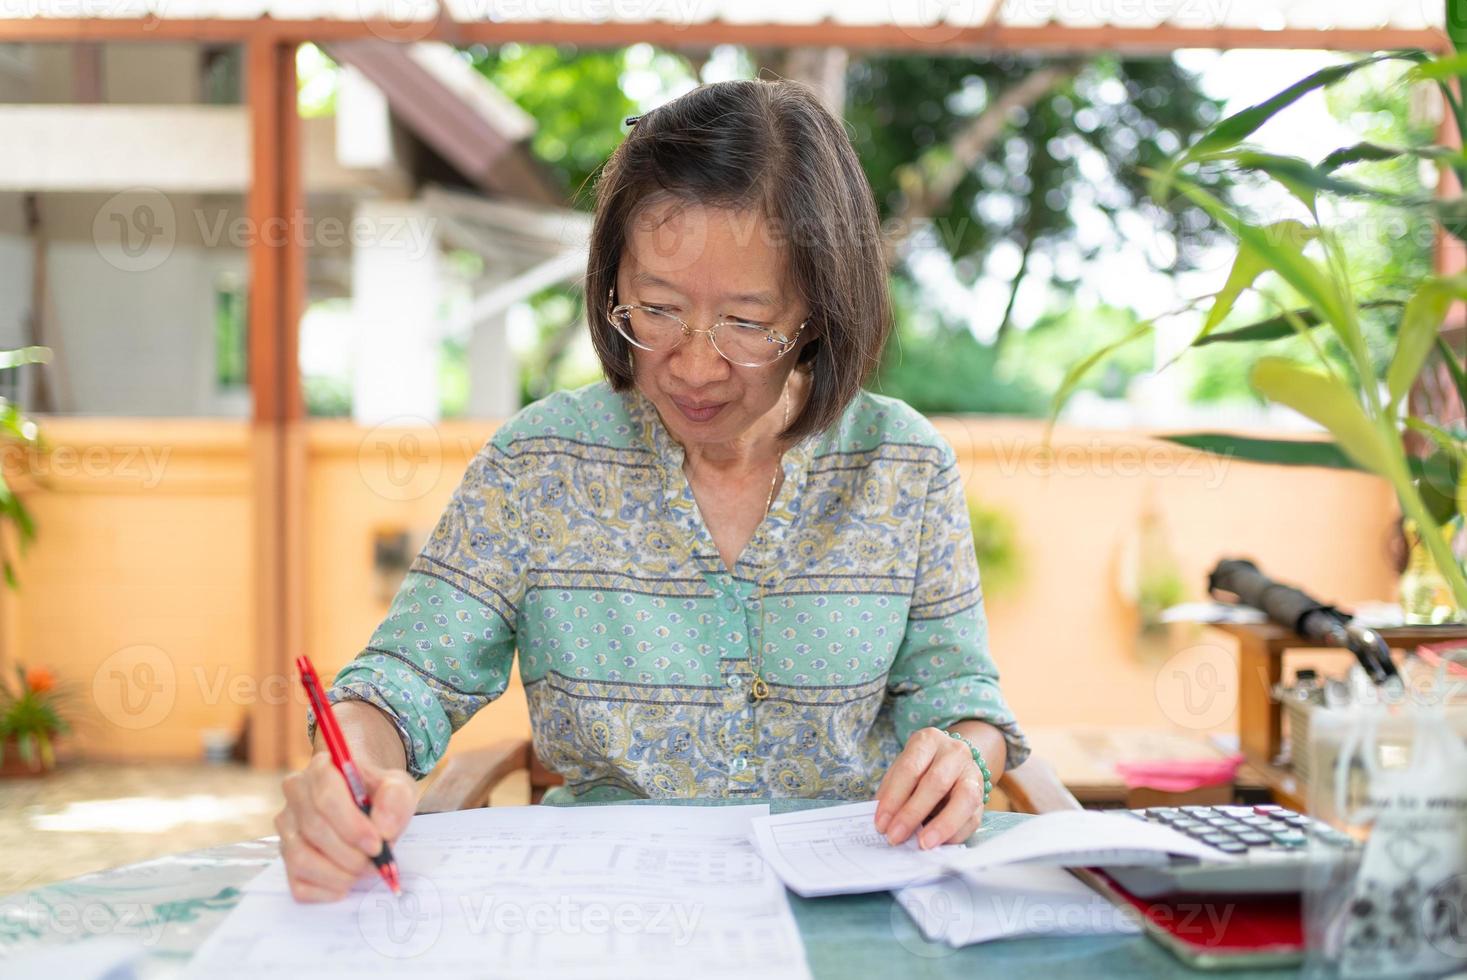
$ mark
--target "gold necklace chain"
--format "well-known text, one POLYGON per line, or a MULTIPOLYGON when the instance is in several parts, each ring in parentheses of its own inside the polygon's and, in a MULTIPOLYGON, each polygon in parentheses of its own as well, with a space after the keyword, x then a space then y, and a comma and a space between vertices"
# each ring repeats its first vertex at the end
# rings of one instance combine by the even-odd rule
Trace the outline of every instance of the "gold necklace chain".
MULTIPOLYGON (((756 701, 762 701, 769 696, 769 686, 762 676, 762 649, 764 642, 764 616, 765 576, 761 576, 759 583, 759 594, 758 601, 760 618, 758 648, 751 641, 751 649, 754 655, 753 669, 754 677, 751 687, 751 698, 756 701)), ((782 463, 778 459, 766 503, 765 518, 769 514, 782 471, 782 463)), ((781 433, 788 427, 789 417, 788 380, 780 394, 783 404, 783 423, 781 427, 781 433)), ((696 568, 698 563, 690 549, 685 549, 689 559, 696 568)))
MULTIPOLYGON (((751 650, 755 657, 753 668, 754 677, 751 686, 751 695, 755 701, 762 701, 769 696, 769 686, 762 676, 762 651, 765 641, 765 616, 764 607, 766 576, 761 575, 759 582, 759 625, 757 647, 751 642, 751 650)), ((777 461, 767 502, 765 516, 770 512, 779 478, 782 472, 782 453, 777 461)), ((783 423, 781 433, 788 427, 789 415, 788 384, 786 383, 782 397, 784 404, 783 423)))

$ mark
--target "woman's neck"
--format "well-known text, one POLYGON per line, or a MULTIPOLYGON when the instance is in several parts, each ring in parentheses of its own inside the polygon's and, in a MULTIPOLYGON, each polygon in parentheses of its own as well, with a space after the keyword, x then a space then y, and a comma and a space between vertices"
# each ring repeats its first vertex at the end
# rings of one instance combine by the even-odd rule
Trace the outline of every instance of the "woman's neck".
POLYGON ((732 475, 767 469, 771 462, 777 462, 790 445, 788 441, 779 438, 779 434, 786 426, 786 415, 790 420, 797 417, 804 403, 809 378, 804 372, 792 371, 788 377, 782 397, 754 426, 734 439, 720 443, 684 443, 684 469, 688 472, 712 473, 732 475))

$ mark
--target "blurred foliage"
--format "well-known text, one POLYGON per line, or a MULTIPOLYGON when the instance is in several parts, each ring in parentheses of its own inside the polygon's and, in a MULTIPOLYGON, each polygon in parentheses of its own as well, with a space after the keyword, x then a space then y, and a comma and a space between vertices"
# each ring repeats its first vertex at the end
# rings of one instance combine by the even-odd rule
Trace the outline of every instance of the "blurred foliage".
MULTIPOLYGON (((1431 271, 1435 226, 1430 214, 1375 200, 1340 201, 1330 222, 1346 240, 1345 258, 1356 297, 1363 306, 1379 300, 1403 298, 1400 285, 1418 282, 1431 271)), ((1419 146, 1433 142, 1437 126, 1402 79, 1409 66, 1384 61, 1362 69, 1325 90, 1325 102, 1332 116, 1365 141, 1384 146, 1419 146)), ((1181 365, 1190 373, 1189 398, 1195 402, 1246 401, 1263 405, 1263 400, 1247 382, 1247 370, 1260 354, 1259 346, 1221 343, 1193 349, 1181 365)), ((1357 163, 1350 170, 1351 179, 1405 196, 1429 193, 1419 161, 1405 156, 1357 163)), ((1393 351, 1400 308, 1385 306, 1363 307, 1360 322, 1377 371, 1383 371, 1393 351)), ((1239 303, 1222 329, 1268 316, 1276 308, 1297 308, 1305 305, 1297 293, 1276 282, 1269 290, 1277 302, 1239 303)), ((1265 347, 1268 353, 1305 359, 1311 353, 1310 341, 1291 333, 1265 347)), ((1321 331, 1316 337, 1331 363, 1348 372, 1350 358, 1333 332, 1321 331)))
POLYGON ((636 104, 623 90, 622 78, 627 67, 628 49, 579 51, 575 46, 531 45, 513 43, 494 48, 476 44, 468 53, 476 69, 538 122, 531 144, 533 152, 557 178, 576 207, 591 210, 588 180, 622 140, 625 129, 623 119, 639 111, 636 104))
POLYGON ((1008 513, 998 508, 979 503, 969 498, 969 516, 984 595, 989 598, 1002 595, 1019 584, 1023 576, 1022 552, 1019 547, 1013 519, 1008 513))
POLYGON ((895 329, 871 388, 879 393, 902 399, 924 414, 978 413, 1032 415, 1041 413, 1047 403, 1045 392, 1019 378, 1004 382, 997 378, 998 350, 980 343, 968 329, 954 328, 941 322, 938 314, 921 306, 914 295, 918 288, 903 279, 892 282, 895 329))
POLYGON ((348 379, 326 376, 306 376, 302 378, 303 396, 307 415, 311 417, 349 417, 352 413, 352 386, 348 379))
MULTIPOLYGON (((1156 266, 1184 270, 1209 242, 1212 225, 1200 210, 1184 201, 1168 211, 1148 202, 1139 168, 1160 165, 1220 116, 1220 104, 1201 92, 1193 75, 1169 60, 1100 58, 1076 67, 1076 76, 1007 123, 990 158, 969 172, 931 218, 937 241, 950 260, 956 280, 971 288, 995 246, 1005 243, 1048 260, 1025 268, 1020 276, 1044 277, 1060 296, 1071 292, 1096 252, 1128 245, 1117 223, 1122 215, 1141 209, 1156 235, 1145 250, 1156 266), (1093 219, 1080 235, 1076 217, 1093 219)), ((873 387, 928 411, 1042 414, 1062 370, 1038 360, 1075 347, 1071 331, 1090 340, 1129 315, 1119 310, 1048 315, 1031 331, 1005 330, 987 344, 927 300, 904 265, 893 272, 898 329, 873 387)), ((469 53, 480 72, 539 121, 532 148, 582 209, 592 205, 589 180, 623 137, 622 119, 661 98, 632 99, 627 89, 648 90, 645 78, 629 87, 629 74, 654 75, 653 90, 666 94, 696 82, 693 65, 679 55, 641 45, 614 51, 512 44, 496 49, 474 47, 469 53)), ((941 160, 946 146, 997 96, 1046 62, 1007 56, 985 59, 883 55, 853 57, 848 73, 847 124, 885 220, 901 207, 900 169, 941 160)), ((525 395, 530 398, 569 381, 553 356, 526 364, 525 395)), ((547 344, 564 324, 568 298, 563 290, 547 290, 535 315, 547 344)), ((1111 388, 1122 384, 1131 372, 1111 368, 1111 388)), ((1221 177, 1213 189, 1226 194, 1221 177)))
MULTIPOLYGON (((971 286, 982 272, 984 257, 1001 241, 1050 255, 1055 286, 1074 287, 1084 263, 1103 247, 1122 244, 1126 237, 1114 223, 1121 214, 1143 210, 1157 239, 1145 249, 1158 268, 1185 269, 1208 243, 1213 225, 1202 210, 1187 202, 1166 210, 1149 202, 1140 168, 1160 166, 1221 116, 1221 103, 1202 93, 1193 74, 1165 58, 1123 59, 1103 55, 1078 67, 1073 78, 1009 122, 990 156, 961 180, 945 207, 932 215, 960 282, 971 286), (1076 228, 1077 207, 1108 220, 1112 239, 1104 243, 1083 241, 1076 228)), ((928 152, 938 154, 1000 93, 1015 85, 1045 62, 1001 54, 983 59, 902 55, 853 58, 848 78, 846 119, 884 217, 901 209, 901 170, 928 152)))

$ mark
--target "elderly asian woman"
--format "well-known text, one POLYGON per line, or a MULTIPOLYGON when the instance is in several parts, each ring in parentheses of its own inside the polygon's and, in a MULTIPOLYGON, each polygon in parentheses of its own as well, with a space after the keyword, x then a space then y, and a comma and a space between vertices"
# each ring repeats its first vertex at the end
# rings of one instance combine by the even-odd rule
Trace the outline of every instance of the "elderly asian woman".
POLYGON ((285 781, 286 806, 276 820, 293 891, 304 902, 341 898, 385 840, 396 840, 413 813, 413 781, 434 767, 457 729, 506 691, 517 650, 538 757, 566 780, 554 793, 585 801, 648 797, 816 797, 877 800, 876 830, 899 844, 919 829, 921 847, 965 840, 980 824, 988 785, 1029 751, 997 684, 960 469, 953 451, 924 418, 902 402, 862 390, 890 331, 891 315, 873 195, 842 126, 805 87, 793 82, 736 81, 703 86, 637 119, 600 175, 585 287, 589 328, 606 380, 533 403, 508 420, 478 452, 372 638, 327 691, 375 800, 370 818, 358 812, 324 752, 285 781))

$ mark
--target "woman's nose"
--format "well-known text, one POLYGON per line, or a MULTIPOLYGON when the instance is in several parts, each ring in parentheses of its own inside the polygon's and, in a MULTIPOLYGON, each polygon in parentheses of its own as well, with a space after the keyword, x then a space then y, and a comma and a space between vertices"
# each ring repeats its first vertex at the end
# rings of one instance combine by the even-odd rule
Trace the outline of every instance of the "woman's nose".
POLYGON ((673 352, 670 365, 680 381, 690 389, 695 389, 703 385, 724 379, 728 376, 731 366, 718 352, 712 342, 711 335, 705 332, 697 332, 690 337, 673 352))

